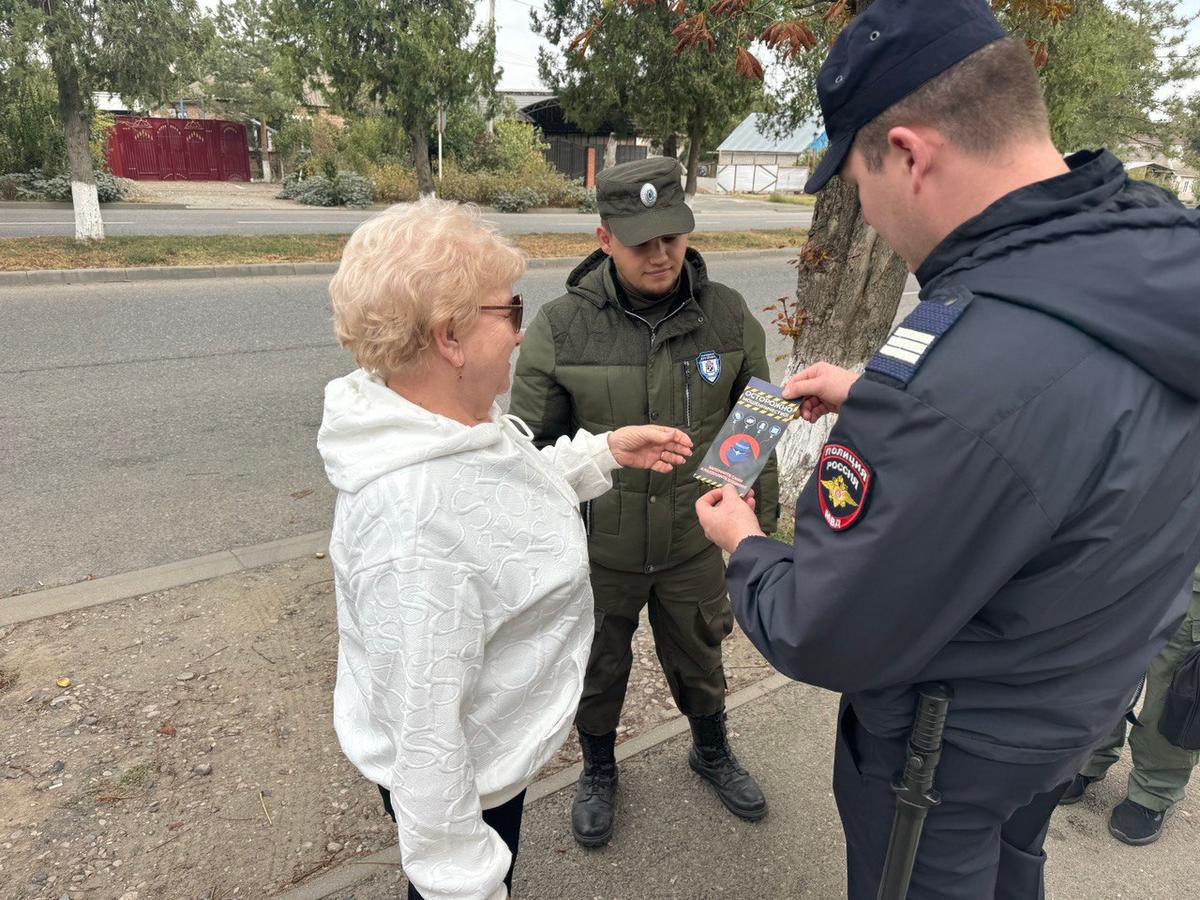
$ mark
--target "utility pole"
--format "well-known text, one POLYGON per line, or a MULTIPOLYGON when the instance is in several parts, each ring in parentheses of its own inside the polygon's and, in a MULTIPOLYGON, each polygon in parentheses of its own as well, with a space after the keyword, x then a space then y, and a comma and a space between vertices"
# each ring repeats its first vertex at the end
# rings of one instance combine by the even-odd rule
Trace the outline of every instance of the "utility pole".
MULTIPOLYGON (((495 17, 496 0, 488 0, 489 14, 488 13, 489 30, 492 36, 494 53, 496 49, 496 40, 495 17)), ((489 109, 489 115, 486 124, 488 135, 494 134, 494 118, 489 109)), ((494 96, 489 104, 494 106, 494 96)), ((493 72, 495 67, 493 61, 493 72)))

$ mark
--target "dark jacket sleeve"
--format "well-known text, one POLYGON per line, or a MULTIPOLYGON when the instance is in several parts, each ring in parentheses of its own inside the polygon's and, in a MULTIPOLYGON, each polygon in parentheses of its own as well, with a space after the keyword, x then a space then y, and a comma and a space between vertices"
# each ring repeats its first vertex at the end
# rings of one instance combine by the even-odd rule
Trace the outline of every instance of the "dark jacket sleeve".
MULTIPOLYGON (((743 323, 744 360, 733 385, 728 407, 731 411, 752 376, 771 383, 770 365, 766 353, 766 337, 762 326, 746 306, 743 323)), ((757 516, 761 528, 768 536, 776 530, 780 513, 777 457, 773 452, 754 486, 757 516)))
POLYGON ((569 394, 555 377, 556 350, 549 320, 544 311, 539 311, 526 331, 519 353, 513 381, 509 412, 524 421, 533 432, 535 445, 541 448, 552 444, 561 436, 573 436, 574 431, 571 427, 571 403, 569 394))
POLYGON ((903 391, 862 379, 856 383, 829 440, 854 450, 873 471, 862 515, 852 527, 837 533, 826 524, 818 503, 819 477, 814 474, 798 500, 794 547, 761 537, 744 540, 730 559, 728 579, 734 611, 742 628, 767 659, 788 677, 838 691, 853 692, 909 683, 1046 541, 1055 528, 1016 471, 980 437, 903 391))

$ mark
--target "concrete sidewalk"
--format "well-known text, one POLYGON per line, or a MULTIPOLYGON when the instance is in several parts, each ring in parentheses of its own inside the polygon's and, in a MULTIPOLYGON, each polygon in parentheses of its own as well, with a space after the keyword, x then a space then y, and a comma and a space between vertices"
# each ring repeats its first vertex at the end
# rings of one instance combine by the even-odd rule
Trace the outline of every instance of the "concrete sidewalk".
MULTIPOLYGON (((844 843, 830 787, 836 696, 815 688, 790 683, 744 704, 729 716, 734 744, 745 766, 760 779, 772 805, 768 819, 753 825, 730 817, 703 783, 685 766, 688 738, 682 731, 626 760, 621 767, 618 832, 607 849, 586 852, 575 844, 568 829, 573 789, 568 785, 527 804, 513 896, 525 900, 610 900, 721 898, 844 898, 844 843)), ((1079 805, 1057 811, 1047 841, 1047 894, 1051 900, 1129 898, 1144 900, 1182 900, 1198 896, 1194 864, 1200 844, 1200 804, 1194 796, 1183 802, 1158 844, 1137 849, 1120 844, 1106 832, 1108 810, 1122 798, 1129 764, 1124 762, 1079 805)), ((289 900, 381 900, 402 897, 405 883, 397 865, 378 855, 370 861, 349 863, 324 878, 341 876, 343 887, 320 878, 284 896, 289 900), (355 874, 364 880, 347 887, 344 879, 355 874)), ((563 781, 578 769, 556 776, 563 781)))

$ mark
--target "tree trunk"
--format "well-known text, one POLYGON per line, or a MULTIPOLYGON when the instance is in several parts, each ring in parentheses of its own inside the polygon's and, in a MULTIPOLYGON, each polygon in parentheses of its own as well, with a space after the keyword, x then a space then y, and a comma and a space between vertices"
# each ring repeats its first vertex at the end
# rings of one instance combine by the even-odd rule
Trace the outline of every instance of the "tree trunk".
MULTIPOLYGON (((893 322, 907 276, 906 265, 863 220, 856 191, 835 176, 819 195, 809 239, 800 251, 796 311, 804 317, 787 370, 787 378, 815 362, 824 361, 859 371, 873 351, 881 345, 893 322)), ((780 501, 793 505, 814 467, 819 453, 837 417, 828 415, 812 426, 801 423, 790 429, 780 449, 780 501)))
MULTIPOLYGON (((799 256, 796 310, 804 318, 787 368, 787 378, 817 361, 829 362, 854 370, 862 370, 870 354, 881 345, 893 322, 907 276, 906 265, 863 220, 856 192, 835 176, 819 194, 809 237, 799 256)), ((829 414, 814 425, 797 424, 786 433, 779 450, 780 502, 793 505, 816 464, 817 457, 837 419, 829 414)), ((861 14, 874 0, 851 0, 849 7, 853 15, 861 14)))
POLYGON ((689 143, 686 170, 685 195, 690 205, 697 191, 698 162, 705 131, 705 125, 701 122, 694 122, 689 125, 688 139, 689 143))
POLYGON ((669 158, 678 158, 678 135, 671 133, 662 141, 662 156, 669 158))
POLYGON ((79 241, 99 241, 105 238, 89 144, 90 135, 78 73, 73 61, 53 61, 58 90, 59 110, 64 126, 75 223, 75 239, 79 241))
POLYGON ((264 115, 260 120, 260 146, 263 177, 264 182, 268 183, 272 182, 272 173, 269 154, 269 131, 267 118, 264 115))
POLYGON ((418 189, 421 197, 436 196, 436 191, 433 179, 429 151, 427 130, 423 120, 419 115, 407 130, 411 145, 418 189))
POLYGON ((604 162, 604 168, 609 168, 617 164, 617 142, 615 133, 610 133, 606 140, 604 162))

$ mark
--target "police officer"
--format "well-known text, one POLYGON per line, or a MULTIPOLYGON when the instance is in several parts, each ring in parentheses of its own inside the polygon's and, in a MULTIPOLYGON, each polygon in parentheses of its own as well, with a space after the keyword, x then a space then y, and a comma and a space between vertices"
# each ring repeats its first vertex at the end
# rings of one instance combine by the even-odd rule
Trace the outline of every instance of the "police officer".
POLYGON ((1128 179, 1120 162, 1104 150, 1061 157, 1050 140, 1046 111, 1027 50, 1005 35, 983 0, 877 0, 841 33, 820 72, 817 87, 831 144, 807 187, 818 191, 836 174, 857 191, 865 218, 907 263, 921 284, 920 302, 858 375, 817 364, 789 381, 784 395, 803 399, 803 418, 841 413, 796 508, 794 547, 767 539, 732 490, 710 492, 697 507, 707 535, 733 553, 727 575, 736 616, 753 642, 784 674, 842 692, 833 789, 847 839, 849 896, 875 898, 895 804, 890 782, 903 767, 918 683, 943 680, 954 690, 937 778, 943 799, 924 822, 909 898, 1042 897, 1043 841, 1055 802, 1130 702, 1142 671, 1181 623, 1200 547, 1200 219, 1165 190, 1128 179))
MULTIPOLYGON (((1159 724, 1173 677, 1186 658, 1200 646, 1200 567, 1194 573, 1190 605, 1182 623, 1166 646, 1152 661, 1146 674, 1145 699, 1137 716, 1137 724, 1129 730, 1128 738, 1132 753, 1133 766, 1128 782, 1127 797, 1112 810, 1108 826, 1111 834, 1124 843, 1134 846, 1150 844, 1160 837, 1166 820, 1185 795, 1186 786, 1200 758, 1200 753, 1173 745, 1161 734, 1159 724)), ((1093 754, 1085 767, 1074 779, 1060 801, 1060 806, 1079 802, 1092 783, 1102 780, 1110 767, 1117 761, 1126 738, 1127 719, 1123 716, 1093 754)))
MULTIPOLYGON (((596 630, 576 721, 585 762, 571 816, 574 836, 585 847, 604 846, 613 834, 617 775, 613 744, 632 664, 632 638, 647 604, 657 653, 677 706, 689 717, 695 743, 688 764, 712 785, 728 810, 751 821, 765 816, 768 804, 755 781, 740 765, 727 743, 724 714, 726 685, 720 645, 733 627, 721 552, 702 533, 693 510, 702 488, 692 475, 751 376, 770 379, 763 330, 738 292, 709 279, 703 258, 686 244, 695 223, 680 186, 681 167, 675 159, 651 158, 606 168, 597 179, 598 248, 567 277, 567 292, 541 309, 526 333, 514 377, 511 411, 527 423, 541 444, 584 428, 595 431, 632 423, 673 423, 688 432, 695 442, 692 460, 669 475, 629 470, 614 473, 614 490, 584 506, 596 611, 596 630)), ((776 468, 770 461, 758 484, 758 525, 770 534, 778 515, 776 468)))

